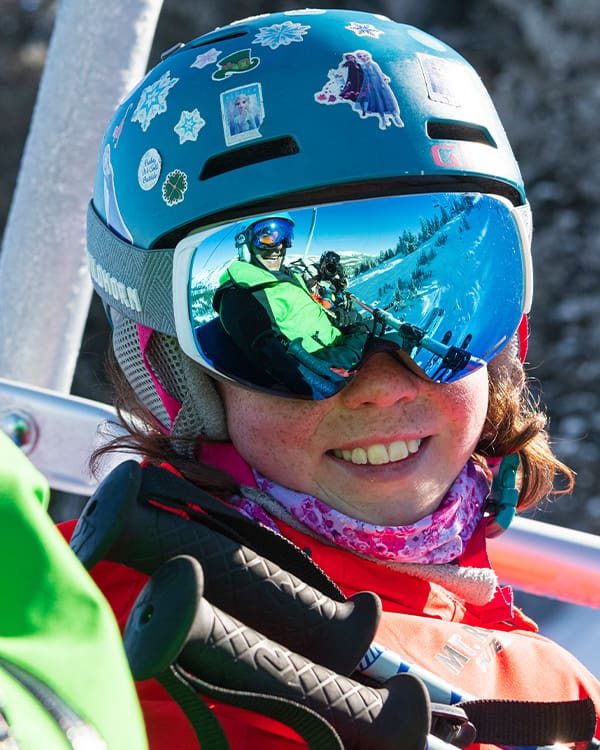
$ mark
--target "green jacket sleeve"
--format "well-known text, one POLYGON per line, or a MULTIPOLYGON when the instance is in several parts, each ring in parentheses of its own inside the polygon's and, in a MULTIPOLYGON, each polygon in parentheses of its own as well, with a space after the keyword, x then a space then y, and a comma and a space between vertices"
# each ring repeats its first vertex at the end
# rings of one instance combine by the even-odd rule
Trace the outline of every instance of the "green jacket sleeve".
POLYGON ((129 670, 117 624, 105 599, 46 514, 49 490, 46 480, 4 433, 0 432, 0 591, 2 606, 0 621, 0 709, 20 750, 62 750, 76 746, 67 736, 67 727, 82 741, 78 747, 98 750, 146 750, 147 744, 141 711, 129 670))

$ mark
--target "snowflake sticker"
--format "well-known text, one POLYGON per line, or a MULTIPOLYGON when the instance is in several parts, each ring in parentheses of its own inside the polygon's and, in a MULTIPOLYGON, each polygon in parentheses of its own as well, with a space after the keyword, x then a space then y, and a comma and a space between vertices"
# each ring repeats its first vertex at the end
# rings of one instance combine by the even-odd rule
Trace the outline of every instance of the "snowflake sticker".
POLYGON ((290 21, 286 21, 281 24, 274 24, 268 27, 260 27, 258 34, 254 37, 253 43, 268 47, 273 50, 277 49, 280 46, 286 46, 294 42, 302 42, 304 36, 311 27, 290 21))
POLYGON ((191 111, 182 110, 178 123, 174 127, 174 131, 179 135, 180 145, 187 141, 196 141, 198 136, 199 131, 203 128, 206 123, 199 113, 198 108, 191 111))
POLYGON ((168 206, 173 206, 183 201, 188 185, 187 175, 180 170, 174 170, 167 175, 162 186, 162 193, 163 199, 168 206))
POLYGON ((208 51, 198 55, 195 60, 190 67, 195 68, 201 69, 207 66, 216 62, 221 53, 222 52, 213 47, 208 51))
POLYGON ((150 124, 154 117, 167 111, 166 99, 170 89, 180 80, 177 78, 170 79, 171 71, 166 71, 158 80, 144 89, 142 93, 132 117, 132 122, 139 122, 143 131, 146 132, 150 124))
POLYGON ((378 29, 371 24, 363 23, 352 22, 347 26, 345 28, 355 33, 356 36, 363 37, 370 37, 378 39, 379 35, 383 34, 384 32, 378 29))

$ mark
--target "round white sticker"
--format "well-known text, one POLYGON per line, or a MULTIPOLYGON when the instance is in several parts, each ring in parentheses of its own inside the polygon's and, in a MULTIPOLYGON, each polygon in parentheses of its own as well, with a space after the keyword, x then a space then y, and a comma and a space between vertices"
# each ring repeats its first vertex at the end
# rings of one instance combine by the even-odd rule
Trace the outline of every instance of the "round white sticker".
POLYGON ((145 152, 140 161, 138 169, 138 181, 141 188, 146 191, 151 190, 157 183, 160 176, 162 165, 162 160, 160 154, 154 147, 145 152))

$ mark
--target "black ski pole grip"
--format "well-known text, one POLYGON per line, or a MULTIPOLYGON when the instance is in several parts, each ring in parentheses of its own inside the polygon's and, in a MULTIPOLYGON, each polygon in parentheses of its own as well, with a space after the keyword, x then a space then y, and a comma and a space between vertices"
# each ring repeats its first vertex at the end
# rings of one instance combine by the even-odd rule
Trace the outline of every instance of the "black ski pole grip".
POLYGON ((123 463, 107 477, 85 506, 71 539, 70 545, 86 568, 90 569, 102 559, 120 563, 151 576, 165 561, 181 554, 191 555, 201 563, 204 572, 206 597, 218 607, 310 659, 342 674, 351 674, 371 645, 381 614, 381 602, 373 592, 360 592, 344 601, 336 601, 242 544, 202 524, 140 501, 141 469, 135 461, 123 463))
POLYGON ((203 596, 203 577, 201 565, 191 556, 178 556, 163 564, 145 586, 133 607, 124 632, 124 644, 134 679, 143 680, 157 676, 174 663, 193 686, 195 675, 202 684, 217 686, 225 691, 257 694, 299 703, 324 718, 338 733, 346 750, 424 750, 427 744, 431 717, 427 690, 419 679, 409 674, 396 675, 378 688, 367 687, 293 652, 210 604, 203 596))

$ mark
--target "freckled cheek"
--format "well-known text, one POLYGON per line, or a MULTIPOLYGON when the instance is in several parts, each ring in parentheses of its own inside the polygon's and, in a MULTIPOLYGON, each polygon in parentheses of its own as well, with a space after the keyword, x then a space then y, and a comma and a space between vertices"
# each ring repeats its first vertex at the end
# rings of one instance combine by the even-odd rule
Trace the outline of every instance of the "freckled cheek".
POLYGON ((266 399, 257 394, 239 393, 235 390, 227 394, 226 402, 229 430, 231 440, 246 458, 277 455, 292 451, 296 453, 307 449, 312 441, 319 421, 311 411, 294 402, 271 398, 266 399))
POLYGON ((462 434, 464 440, 476 444, 482 431, 486 417, 488 404, 487 389, 480 388, 454 392, 448 400, 445 410, 452 425, 458 434, 462 434))

